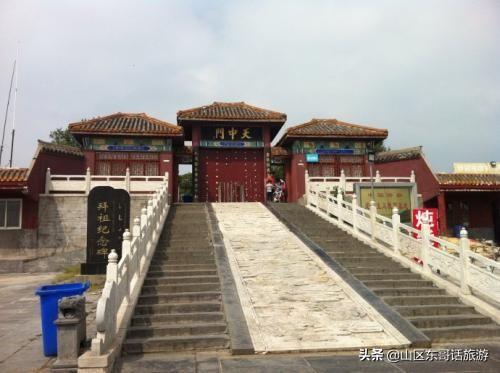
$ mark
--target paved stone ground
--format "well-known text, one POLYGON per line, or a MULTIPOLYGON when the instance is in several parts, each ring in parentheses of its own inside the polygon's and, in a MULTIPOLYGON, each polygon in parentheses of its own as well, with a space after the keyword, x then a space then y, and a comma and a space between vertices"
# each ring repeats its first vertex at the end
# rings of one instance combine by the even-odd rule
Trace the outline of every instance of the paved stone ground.
MULTIPOLYGON (((232 356, 225 354, 203 353, 168 355, 170 356, 152 354, 141 356, 128 356, 124 358, 125 365, 116 367, 115 372, 133 373, 142 372, 186 373, 331 373, 377 373, 400 373, 404 372, 413 373, 431 373, 479 372, 498 373, 500 365, 500 344, 488 344, 459 346, 463 348, 485 348, 489 350, 489 356, 487 362, 407 362, 393 363, 386 361, 360 361, 358 354, 334 354, 328 353, 306 354, 275 354, 248 356, 232 356)), ((457 346, 447 346, 452 348, 457 346)))
POLYGON ((38 285, 51 283, 54 274, 5 274, 0 276, 0 372, 34 372, 43 371, 51 364, 51 360, 43 356, 42 347, 39 298, 34 293, 38 285))
MULTIPOLYGON (((23 274, 0 274, 0 372, 5 373, 16 372, 48 372, 55 358, 48 358, 43 355, 40 318, 40 310, 39 297, 34 294, 37 287, 44 284, 51 284, 55 274, 51 273, 35 274, 21 273, 23 274)), ((87 335, 92 336, 95 332, 95 307, 100 292, 87 291, 86 295, 87 323, 87 335)))
POLYGON ((375 346, 403 346, 409 342, 405 339, 338 276, 329 268, 267 209, 260 203, 225 203, 213 205, 226 246, 231 267, 254 346, 256 351, 303 351, 337 349, 348 349, 375 346))

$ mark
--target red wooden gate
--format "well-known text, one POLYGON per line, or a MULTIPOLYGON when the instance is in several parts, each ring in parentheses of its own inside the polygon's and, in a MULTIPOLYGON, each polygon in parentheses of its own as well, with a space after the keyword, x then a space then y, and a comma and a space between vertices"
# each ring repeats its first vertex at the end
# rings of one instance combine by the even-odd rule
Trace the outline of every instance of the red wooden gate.
POLYGON ((237 202, 241 201, 256 202, 264 202, 264 149, 228 149, 200 148, 199 197, 200 201, 219 202, 237 202))

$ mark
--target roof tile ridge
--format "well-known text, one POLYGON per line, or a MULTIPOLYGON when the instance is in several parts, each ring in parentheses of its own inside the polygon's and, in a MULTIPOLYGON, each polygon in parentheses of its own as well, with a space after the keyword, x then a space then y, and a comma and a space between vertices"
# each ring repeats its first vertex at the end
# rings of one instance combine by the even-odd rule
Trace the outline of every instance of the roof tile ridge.
POLYGON ((318 122, 318 119, 316 118, 312 118, 310 121, 290 127, 287 128, 286 133, 291 133, 291 130, 294 130, 307 127, 308 126, 314 124, 318 122))
POLYGON ((384 128, 379 128, 363 125, 355 124, 347 122, 342 121, 335 119, 337 124, 353 127, 358 128, 370 130, 377 132, 388 132, 388 130, 384 128))

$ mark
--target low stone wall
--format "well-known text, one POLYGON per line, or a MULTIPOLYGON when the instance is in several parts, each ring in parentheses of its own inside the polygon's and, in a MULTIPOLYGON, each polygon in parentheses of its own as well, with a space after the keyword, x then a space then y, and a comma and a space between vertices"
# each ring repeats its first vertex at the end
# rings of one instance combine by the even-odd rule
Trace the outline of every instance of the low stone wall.
MULTIPOLYGON (((35 260, 31 259, 23 265, 24 271, 49 271, 58 270, 72 264, 79 263, 85 259, 86 251, 87 205, 87 196, 79 195, 40 195, 39 202, 39 227, 35 230, 18 230, 0 231, 0 257, 19 256, 41 259, 35 260)), ((147 202, 147 196, 135 196, 131 196, 130 226, 132 226, 134 218, 140 216, 141 209, 147 202)))

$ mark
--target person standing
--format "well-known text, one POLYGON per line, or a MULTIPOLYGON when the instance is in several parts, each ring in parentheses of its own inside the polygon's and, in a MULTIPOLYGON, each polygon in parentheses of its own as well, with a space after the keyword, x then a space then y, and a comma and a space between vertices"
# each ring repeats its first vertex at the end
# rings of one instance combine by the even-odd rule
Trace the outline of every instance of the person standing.
POLYGON ((273 184, 269 178, 266 183, 266 188, 267 202, 272 202, 273 196, 273 184))

